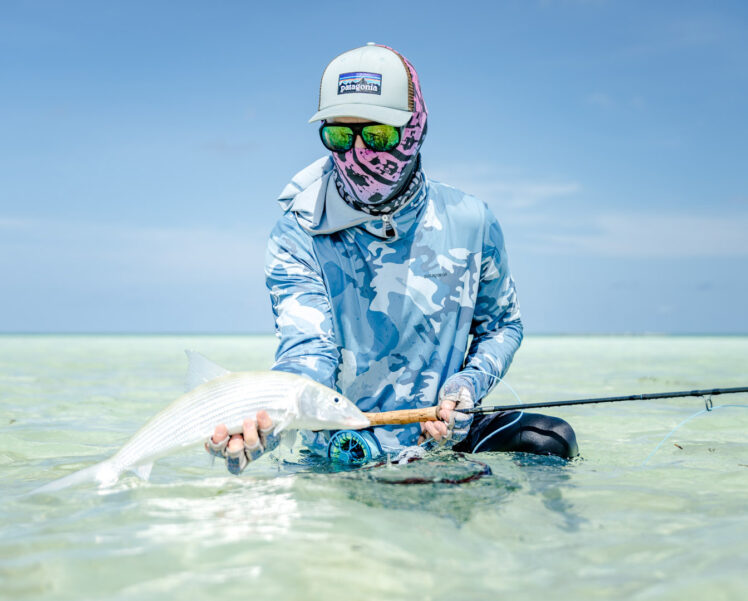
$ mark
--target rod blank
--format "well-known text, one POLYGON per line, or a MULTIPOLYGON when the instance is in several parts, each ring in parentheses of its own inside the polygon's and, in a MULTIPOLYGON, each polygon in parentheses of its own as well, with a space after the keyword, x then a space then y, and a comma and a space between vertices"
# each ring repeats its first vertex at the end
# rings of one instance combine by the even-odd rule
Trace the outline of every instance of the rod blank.
POLYGON ((463 413, 482 414, 504 411, 521 410, 534 408, 553 407, 575 405, 607 403, 629 401, 663 399, 669 398, 714 396, 726 394, 748 393, 748 386, 743 387, 707 389, 671 392, 629 395, 625 396, 594 398, 530 403, 485 407, 476 407, 472 409, 462 411, 463 413))

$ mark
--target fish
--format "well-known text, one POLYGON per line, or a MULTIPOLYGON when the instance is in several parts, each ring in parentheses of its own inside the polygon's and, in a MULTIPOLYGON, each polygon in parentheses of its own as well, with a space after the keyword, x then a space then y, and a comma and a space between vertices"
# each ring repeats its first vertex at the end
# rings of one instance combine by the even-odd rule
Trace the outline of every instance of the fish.
POLYGON ((301 375, 280 371, 229 372, 195 351, 186 351, 189 361, 187 384, 188 392, 177 399, 150 420, 110 458, 46 484, 34 490, 31 494, 55 492, 84 482, 93 481, 107 487, 117 482, 122 473, 129 470, 145 480, 149 478, 154 461, 179 449, 205 442, 218 424, 226 424, 230 434, 242 432, 244 418, 255 417, 260 410, 267 411, 274 424, 274 434, 294 430, 357 429, 369 427, 369 420, 352 401, 336 391, 301 375))

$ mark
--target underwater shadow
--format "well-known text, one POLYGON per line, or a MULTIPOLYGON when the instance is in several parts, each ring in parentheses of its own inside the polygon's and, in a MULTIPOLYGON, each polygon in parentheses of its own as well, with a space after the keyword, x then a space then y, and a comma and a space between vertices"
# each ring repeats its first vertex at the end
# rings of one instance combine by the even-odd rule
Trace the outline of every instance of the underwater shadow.
POLYGON ((495 507, 508 501, 512 493, 522 488, 520 484, 502 476, 494 475, 489 465, 466 454, 450 452, 433 453, 427 457, 401 464, 388 462, 353 467, 341 465, 318 457, 305 457, 301 463, 292 464, 284 462, 284 471, 288 470, 311 477, 324 474, 326 479, 342 489, 347 498, 373 508, 382 508, 391 510, 425 512, 451 521, 458 526, 470 520, 475 511, 488 506, 495 507))

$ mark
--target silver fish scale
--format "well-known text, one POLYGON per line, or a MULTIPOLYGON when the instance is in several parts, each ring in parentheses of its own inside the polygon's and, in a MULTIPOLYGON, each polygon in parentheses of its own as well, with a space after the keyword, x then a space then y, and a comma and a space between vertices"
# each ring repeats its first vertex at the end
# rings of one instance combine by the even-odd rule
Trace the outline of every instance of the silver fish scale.
POLYGON ((55 492, 88 481, 97 481, 104 486, 116 482, 123 470, 133 469, 143 478, 148 479, 149 463, 175 449, 205 441, 218 424, 225 423, 230 432, 241 432, 242 419, 255 416, 258 411, 266 409, 276 428, 301 429, 323 429, 364 428, 370 425, 369 419, 348 399, 338 392, 299 375, 278 371, 272 372, 243 372, 218 376, 177 399, 148 422, 111 458, 69 474, 35 489, 32 494, 55 492), (143 470, 134 469, 143 466, 143 470))
POLYGON ((112 459, 113 463, 123 469, 151 461, 177 447, 191 445, 206 439, 218 424, 223 423, 231 430, 240 427, 243 419, 254 416, 260 410, 266 410, 275 424, 290 412, 296 417, 298 410, 297 398, 302 388, 308 384, 304 378, 283 372, 244 372, 225 375, 202 385, 181 397, 153 418, 125 444, 112 459))

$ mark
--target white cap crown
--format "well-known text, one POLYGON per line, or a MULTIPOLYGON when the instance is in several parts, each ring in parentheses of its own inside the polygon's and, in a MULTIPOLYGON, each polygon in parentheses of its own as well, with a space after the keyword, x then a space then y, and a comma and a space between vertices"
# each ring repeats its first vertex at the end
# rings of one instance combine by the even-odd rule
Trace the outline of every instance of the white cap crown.
POLYGON ((365 46, 343 53, 334 59, 326 68, 321 79, 318 112, 313 115, 309 122, 345 116, 356 117, 400 127, 405 125, 411 118, 414 108, 413 96, 414 92, 410 72, 401 56, 387 48, 370 43, 365 46))

